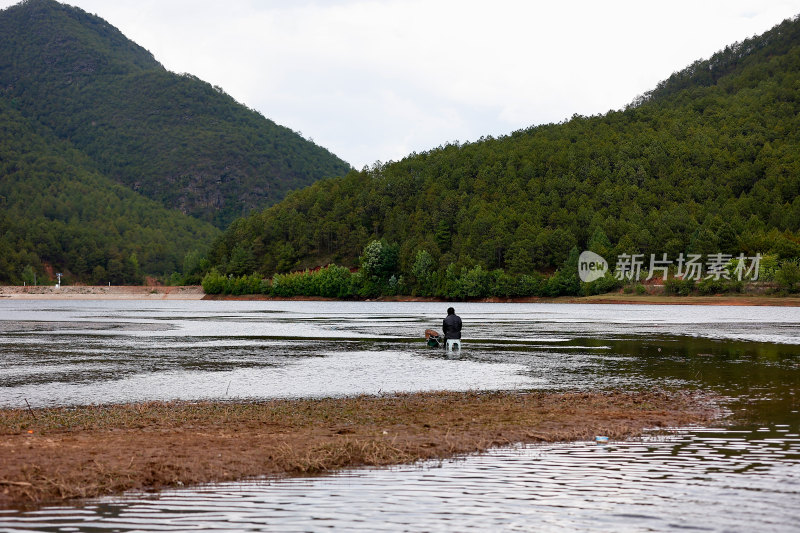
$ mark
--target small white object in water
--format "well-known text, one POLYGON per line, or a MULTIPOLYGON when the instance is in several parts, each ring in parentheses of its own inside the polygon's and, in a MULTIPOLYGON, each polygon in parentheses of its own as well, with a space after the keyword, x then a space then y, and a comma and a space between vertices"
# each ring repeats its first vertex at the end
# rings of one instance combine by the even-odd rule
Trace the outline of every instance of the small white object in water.
POLYGON ((607 436, 596 436, 595 439, 596 443, 599 444, 607 444, 609 439, 607 436))

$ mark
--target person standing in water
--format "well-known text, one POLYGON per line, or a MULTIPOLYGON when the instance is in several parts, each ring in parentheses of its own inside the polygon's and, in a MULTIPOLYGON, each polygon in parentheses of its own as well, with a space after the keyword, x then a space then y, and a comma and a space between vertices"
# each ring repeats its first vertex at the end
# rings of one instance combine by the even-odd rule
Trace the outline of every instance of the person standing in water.
POLYGON ((443 333, 446 339, 446 344, 448 351, 452 351, 456 346, 459 352, 461 348, 461 339, 462 321, 460 317, 456 315, 453 306, 447 309, 448 316, 443 321, 443 333))

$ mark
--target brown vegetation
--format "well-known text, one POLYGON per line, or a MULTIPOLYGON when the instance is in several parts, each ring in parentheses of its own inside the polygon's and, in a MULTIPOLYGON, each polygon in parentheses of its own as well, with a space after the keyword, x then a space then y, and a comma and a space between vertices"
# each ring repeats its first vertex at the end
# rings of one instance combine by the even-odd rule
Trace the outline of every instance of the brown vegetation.
POLYGON ((646 428, 705 423, 719 414, 708 398, 695 393, 657 392, 635 393, 469 393, 443 392, 331 399, 280 400, 248 403, 205 402, 197 403, 175 402, 65 408, 0 410, 0 506, 24 506, 138 490, 146 490, 267 475, 298 475, 322 473, 345 467, 397 464, 483 451, 491 447, 520 442, 546 442, 591 439, 597 434, 620 440, 638 435, 646 428))

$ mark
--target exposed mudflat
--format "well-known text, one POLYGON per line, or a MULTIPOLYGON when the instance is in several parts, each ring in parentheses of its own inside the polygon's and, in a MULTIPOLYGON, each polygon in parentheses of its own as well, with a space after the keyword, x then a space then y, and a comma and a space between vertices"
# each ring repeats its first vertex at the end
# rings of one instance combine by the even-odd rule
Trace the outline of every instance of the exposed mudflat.
POLYGON ((154 402, 122 405, 0 410, 0 506, 25 506, 139 490, 158 490, 166 487, 235 480, 267 475, 276 476, 321 473, 343 468, 397 464, 485 451, 493 447, 518 443, 588 440, 599 434, 615 440, 639 436, 645 429, 707 423, 721 414, 708 395, 674 392, 515 393, 442 392, 309 400, 278 400, 263 402, 154 402))

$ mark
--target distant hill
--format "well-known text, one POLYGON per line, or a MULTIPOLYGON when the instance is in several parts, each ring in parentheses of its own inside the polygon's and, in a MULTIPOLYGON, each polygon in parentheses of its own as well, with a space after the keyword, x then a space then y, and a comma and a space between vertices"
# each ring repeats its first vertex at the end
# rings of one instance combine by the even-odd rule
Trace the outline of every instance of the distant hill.
POLYGON ((28 0, 0 12, 0 283, 21 283, 26 266, 27 278, 63 271, 72 281, 126 283, 140 282, 144 275, 160 275, 184 268, 184 258, 195 262, 223 227, 235 218, 276 202, 289 191, 323 178, 346 174, 350 167, 335 155, 238 103, 221 90, 190 75, 168 72, 147 52, 101 18, 51 0, 28 0))
POLYGON ((52 0, 28 0, 0 12, 0 96, 24 117, 46 126, 56 135, 87 155, 98 172, 157 202, 223 228, 236 217, 271 204, 283 197, 287 191, 311 184, 318 179, 344 175, 351 167, 333 154, 242 105, 221 90, 190 75, 168 72, 147 52, 101 18, 52 0))
POLYGON ((0 98, 0 239, 0 283, 20 283, 44 282, 56 271, 65 273, 69 282, 81 281, 102 284, 141 284, 144 274, 165 274, 181 268, 186 254, 195 249, 203 249, 220 231, 211 225, 166 208, 109 179, 94 169, 94 162, 67 142, 57 139, 47 128, 35 126, 0 98))
POLYGON ((763 35, 737 43, 671 77, 625 109, 591 117, 575 116, 565 123, 536 126, 498 138, 487 138, 471 143, 446 145, 371 169, 320 182, 291 194, 277 205, 235 222, 213 246, 212 261, 222 273, 242 274, 251 268, 265 275, 335 262, 354 267, 367 242, 378 238, 398 245, 399 274, 412 281, 421 250, 430 254, 443 280, 446 268, 502 269, 511 274, 552 271, 562 266, 573 248, 594 250, 612 261, 621 253, 667 254, 674 259, 680 252, 713 253, 773 253, 783 258, 800 256, 800 22, 797 18, 785 21, 763 35))

